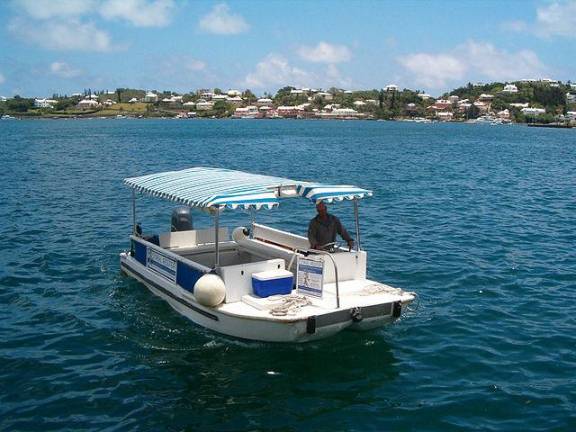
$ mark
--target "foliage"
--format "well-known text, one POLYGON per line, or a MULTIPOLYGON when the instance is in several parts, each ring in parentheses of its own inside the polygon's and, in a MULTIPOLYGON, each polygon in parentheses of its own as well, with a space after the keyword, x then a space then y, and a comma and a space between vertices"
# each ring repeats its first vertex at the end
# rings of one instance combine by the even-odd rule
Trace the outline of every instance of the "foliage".
POLYGON ((17 95, 15 97, 6 101, 5 105, 8 112, 14 112, 23 113, 34 107, 34 99, 23 98, 17 95))

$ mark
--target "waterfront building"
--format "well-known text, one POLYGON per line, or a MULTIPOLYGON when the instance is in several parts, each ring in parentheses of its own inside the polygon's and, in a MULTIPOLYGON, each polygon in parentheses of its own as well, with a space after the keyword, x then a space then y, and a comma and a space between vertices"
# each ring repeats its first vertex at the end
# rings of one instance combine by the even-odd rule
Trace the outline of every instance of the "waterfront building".
POLYGON ((453 113, 450 111, 439 111, 437 112, 436 113, 436 117, 441 121, 448 121, 452 120, 453 116, 453 113))
POLYGON ((546 110, 542 108, 526 107, 528 108, 525 108, 521 109, 521 112, 526 115, 533 116, 541 115, 546 113, 546 110))
POLYGON ((287 118, 289 117, 293 118, 297 117, 299 110, 297 106, 279 106, 276 111, 278 116, 287 118))

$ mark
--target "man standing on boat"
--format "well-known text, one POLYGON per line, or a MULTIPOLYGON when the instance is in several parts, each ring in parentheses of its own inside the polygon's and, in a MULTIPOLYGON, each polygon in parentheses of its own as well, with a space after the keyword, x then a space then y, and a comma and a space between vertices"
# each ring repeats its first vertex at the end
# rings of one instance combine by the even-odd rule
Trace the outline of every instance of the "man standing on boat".
POLYGON ((347 243, 349 248, 352 249, 354 241, 350 236, 337 217, 328 213, 327 208, 324 202, 321 201, 316 204, 317 215, 310 221, 308 231, 308 238, 312 249, 316 249, 321 250, 330 248, 336 242, 336 234, 339 234, 347 243))

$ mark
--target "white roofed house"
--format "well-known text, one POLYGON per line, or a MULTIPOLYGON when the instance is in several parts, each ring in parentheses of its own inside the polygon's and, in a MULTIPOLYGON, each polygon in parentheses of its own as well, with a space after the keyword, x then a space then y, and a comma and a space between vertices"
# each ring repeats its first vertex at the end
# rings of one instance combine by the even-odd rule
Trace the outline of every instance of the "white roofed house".
POLYGON ((353 104, 356 108, 362 108, 367 104, 363 101, 359 100, 358 101, 354 101, 353 104))
POLYGON ((300 89, 292 89, 290 92, 291 95, 302 95, 306 92, 304 90, 300 89))
POLYGON ((448 121, 452 120, 453 116, 453 113, 450 111, 439 111, 437 112, 436 113, 436 117, 441 121, 448 121))
POLYGON ((393 84, 389 84, 383 89, 387 92, 394 92, 399 90, 399 87, 397 85, 393 84))
POLYGON ((77 107, 84 110, 97 108, 101 105, 95 100, 89 99, 83 99, 78 103, 77 107))
POLYGON ((208 111, 214 108, 214 101, 207 101, 201 100, 196 103, 196 110, 199 111, 208 111))
POLYGON ((572 104, 576 103, 576 94, 568 93, 566 93, 566 99, 567 103, 572 104))
POLYGON ((144 98, 144 102, 149 103, 154 103, 158 102, 158 95, 152 92, 147 92, 144 98))
POLYGON ((196 102, 189 101, 184 103, 183 102, 183 107, 190 108, 195 108, 196 106, 196 102))
POLYGON ((278 116, 286 118, 293 117, 297 117, 299 110, 297 106, 279 106, 276 111, 278 116))
POLYGON ((319 97, 326 101, 331 101, 333 100, 333 96, 331 93, 327 92, 319 92, 315 94, 314 97, 319 97))
POLYGON ((273 100, 269 98, 261 98, 256 101, 256 105, 261 107, 266 106, 272 106, 273 104, 273 100))
POLYGON ((226 102, 238 107, 239 105, 240 107, 243 103, 243 99, 239 96, 234 96, 236 97, 228 97, 226 100, 226 102))
POLYGON ((237 118, 254 118, 259 114, 258 107, 256 106, 249 106, 245 107, 240 107, 236 108, 234 113, 233 116, 237 118))
POLYGON ((52 109, 57 102, 56 100, 46 99, 35 99, 34 102, 34 106, 37 108, 47 108, 52 109))
POLYGON ((131 98, 129 101, 129 103, 133 104, 139 102, 139 100, 138 99, 134 97, 135 98, 131 98))
POLYGON ((512 84, 506 84, 503 89, 502 92, 503 93, 507 93, 511 94, 518 93, 518 89, 516 85, 512 84))
POLYGON ((231 97, 241 96, 242 94, 242 92, 238 90, 230 89, 229 91, 228 89, 227 95, 231 97))
POLYGON ((546 110, 542 108, 526 107, 527 108, 522 108, 521 111, 524 115, 531 116, 536 116, 541 115, 546 113, 546 110))

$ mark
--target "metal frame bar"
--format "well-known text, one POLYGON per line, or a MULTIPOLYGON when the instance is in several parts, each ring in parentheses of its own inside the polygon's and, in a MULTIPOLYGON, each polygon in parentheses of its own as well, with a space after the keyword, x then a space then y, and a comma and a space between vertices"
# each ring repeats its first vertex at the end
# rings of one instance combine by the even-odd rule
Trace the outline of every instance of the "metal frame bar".
POLYGON ((354 201, 354 213, 355 219, 356 241, 356 247, 357 251, 360 251, 361 249, 360 227, 359 222, 359 213, 358 198, 354 198, 353 203, 354 201))
POLYGON ((132 189, 132 202, 133 224, 133 229, 132 231, 135 236, 136 232, 136 194, 134 189, 132 189))
POLYGON ((215 269, 216 269, 220 267, 220 258, 219 237, 219 218, 220 208, 219 206, 215 206, 215 210, 216 210, 214 218, 215 234, 215 269))
POLYGON ((339 283, 338 270, 336 262, 332 254, 326 251, 315 249, 311 249, 306 251, 314 254, 328 255, 331 260, 333 264, 335 273, 335 277, 336 297, 336 308, 338 309, 340 308, 339 289, 339 283))

